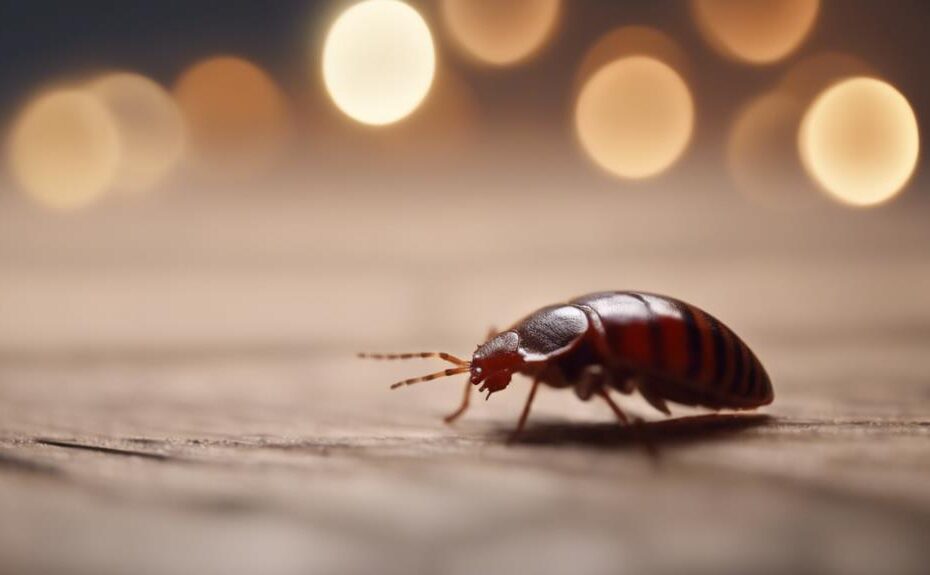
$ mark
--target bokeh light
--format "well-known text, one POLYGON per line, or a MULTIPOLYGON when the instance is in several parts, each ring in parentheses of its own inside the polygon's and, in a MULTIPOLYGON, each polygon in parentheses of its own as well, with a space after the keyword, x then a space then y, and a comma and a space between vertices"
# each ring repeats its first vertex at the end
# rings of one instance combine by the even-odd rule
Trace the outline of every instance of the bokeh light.
POLYGON ((891 85, 875 78, 859 77, 837 83, 818 96, 805 114, 798 139, 804 166, 815 180, 836 199, 854 206, 871 206, 888 200, 903 188, 914 171, 919 153, 919 137, 916 117, 906 98, 891 85))
POLYGON ((196 161, 217 176, 241 176, 265 168, 281 150, 287 133, 287 109, 284 97, 270 76, 254 64, 241 58, 229 56, 216 56, 195 64, 183 73, 174 87, 174 93, 188 127, 192 152, 196 161))
POLYGON ((430 96, 417 113, 408 120, 397 125, 393 129, 364 134, 370 143, 378 147, 377 155, 389 162, 409 162, 411 167, 420 166, 426 161, 435 166, 443 162, 459 162, 468 145, 474 145, 479 133, 480 114, 478 105, 468 82, 449 68, 438 70, 430 96))
POLYGON ((429 92, 435 74, 436 58, 431 32, 420 14, 408 5, 395 0, 366 0, 348 8, 334 22, 326 37, 323 52, 323 77, 327 91, 338 108, 351 118, 368 125, 384 125, 396 122, 408 116, 420 105, 429 92))
POLYGON ((560 0, 443 0, 441 6, 443 19, 452 37, 463 52, 481 62, 496 66, 513 65, 527 60, 538 52, 555 30, 560 10, 560 0))
POLYGON ((599 69, 584 85, 577 99, 575 121, 576 130, 583 148, 598 165, 616 176, 634 179, 651 177, 664 171, 680 157, 688 144, 693 130, 694 112, 690 91, 680 75, 665 63, 650 57, 636 56, 617 60, 599 69))
POLYGON ((782 59, 795 50, 807 36, 815 23, 820 7, 820 0, 692 0, 692 9, 700 30, 710 44, 722 54, 735 60, 755 64, 768 64, 782 59))
POLYGON ((88 88, 105 104, 116 121, 120 139, 122 152, 114 183, 115 188, 134 191, 149 189, 161 181, 178 162, 183 152, 185 140, 185 129, 181 113, 170 94, 157 83, 141 75, 129 73, 112 73, 104 76, 91 83, 88 88))
POLYGON ((586 53, 576 75, 575 87, 577 92, 593 74, 610 62, 629 56, 649 56, 666 64, 686 78, 690 67, 688 57, 675 40, 663 32, 652 27, 636 25, 623 27, 610 31, 599 39, 586 53))
POLYGON ((9 142, 9 159, 11 173, 20 186, 35 199, 46 206, 59 209, 72 209, 86 206, 101 196, 114 181, 120 157, 120 141, 116 122, 104 104, 93 94, 80 90, 58 90, 41 95, 26 106, 14 123, 9 142))
POLYGON ((795 98, 783 92, 773 91, 752 100, 738 112, 728 135, 727 146, 727 165, 730 174, 737 186, 755 201, 768 207, 793 208, 809 204, 811 187, 801 167, 797 152, 797 129, 804 109, 795 98))
POLYGON ((798 133, 803 115, 815 97, 829 86, 849 77, 871 73, 870 67, 858 57, 838 52, 824 52, 808 56, 793 64, 774 88, 749 102, 738 111, 730 128, 727 143, 727 166, 732 179, 752 200, 771 208, 796 209, 815 205, 812 201, 821 197, 803 168, 798 149, 798 133))

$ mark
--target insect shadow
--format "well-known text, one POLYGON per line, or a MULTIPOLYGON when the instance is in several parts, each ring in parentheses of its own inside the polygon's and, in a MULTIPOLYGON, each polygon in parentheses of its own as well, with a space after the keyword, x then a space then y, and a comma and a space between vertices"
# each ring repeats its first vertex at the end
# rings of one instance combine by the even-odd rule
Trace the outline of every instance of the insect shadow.
POLYGON ((540 422, 526 427, 518 437, 511 437, 512 429, 503 427, 494 434, 517 445, 558 446, 585 446, 595 448, 645 448, 654 453, 663 447, 723 440, 737 435, 748 430, 773 423, 776 419, 766 414, 707 414, 623 425, 612 423, 583 424, 571 423, 540 422))

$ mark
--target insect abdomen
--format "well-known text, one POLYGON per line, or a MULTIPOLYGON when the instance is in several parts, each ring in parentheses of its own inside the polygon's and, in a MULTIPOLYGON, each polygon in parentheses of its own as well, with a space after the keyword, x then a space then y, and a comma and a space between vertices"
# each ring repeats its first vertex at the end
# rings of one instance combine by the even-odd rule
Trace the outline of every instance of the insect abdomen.
POLYGON ((728 328, 711 315, 689 304, 668 297, 636 292, 611 292, 585 296, 571 302, 592 309, 601 320, 610 349, 619 363, 628 367, 639 377, 641 385, 648 385, 665 399, 679 403, 712 407, 754 407, 770 403, 773 395, 769 378, 761 364, 746 344, 728 328))

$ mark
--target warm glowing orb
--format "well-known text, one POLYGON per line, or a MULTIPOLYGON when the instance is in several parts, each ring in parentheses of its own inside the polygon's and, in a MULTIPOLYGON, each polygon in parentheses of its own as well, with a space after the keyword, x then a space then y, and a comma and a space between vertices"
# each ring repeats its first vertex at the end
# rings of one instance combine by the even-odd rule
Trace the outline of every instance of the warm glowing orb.
POLYGON ((91 203, 103 194, 114 181, 120 157, 120 141, 116 123, 112 115, 98 98, 88 92, 76 90, 62 90, 45 94, 28 104, 16 120, 10 137, 9 158, 12 175, 25 191, 42 204, 53 208, 70 209, 82 207, 91 203))
POLYGON ((650 57, 634 56, 614 61, 593 74, 581 90, 576 103, 575 127, 583 148, 595 162, 609 172, 620 177, 635 179, 646 178, 663 172, 681 156, 690 139, 694 121, 694 111, 690 91, 680 75, 666 64, 650 57))
POLYGON ((323 52, 323 77, 327 91, 338 108, 355 120, 369 125, 384 125, 396 122, 411 114, 423 101, 430 89, 435 74, 436 58, 432 35, 425 21, 416 10, 398 0, 366 0, 348 8, 333 23, 325 40, 323 52))
POLYGON ((157 83, 141 75, 128 73, 114 73, 101 77, 88 87, 107 107, 116 120, 122 147, 122 153, 114 184, 117 188, 136 191, 150 188, 156 184, 178 163, 184 147, 185 131, 182 116, 172 97, 157 83))
POLYGON ((188 127, 194 160, 220 177, 247 174, 265 168, 281 149, 288 131, 288 113, 284 96, 271 77, 255 64, 235 56, 217 56, 198 62, 182 74, 174 88, 174 93, 188 127))
POLYGON ((727 161, 730 174, 737 186, 754 200, 773 208, 793 208, 809 205, 811 187, 798 158, 796 140, 798 127, 804 107, 790 95, 775 91, 764 94, 751 101, 738 112, 729 133, 727 143, 727 161))
POLYGON ((688 77, 685 72, 689 69, 689 59, 676 41, 662 31, 648 26, 634 25, 620 27, 605 34, 587 51, 578 68, 575 85, 577 91, 591 76, 605 65, 620 58, 634 56, 647 56, 667 64, 684 77, 688 77))
POLYGON ((706 38, 718 51, 731 58, 753 64, 766 64, 780 60, 795 50, 806 37, 812 28, 819 11, 820 0, 693 0, 693 10, 700 29, 706 38))
POLYGON ((859 77, 840 82, 823 92, 814 102, 804 116, 799 136, 799 146, 805 168, 818 183, 835 198, 852 205, 869 206, 884 202, 901 190, 915 170, 919 152, 919 137, 916 117, 906 98, 888 83, 873 78, 859 77))
POLYGON ((536 53, 554 31, 560 10, 560 0, 443 0, 441 6, 443 18, 453 38, 466 53, 482 62, 497 66, 512 65, 526 60, 536 53))

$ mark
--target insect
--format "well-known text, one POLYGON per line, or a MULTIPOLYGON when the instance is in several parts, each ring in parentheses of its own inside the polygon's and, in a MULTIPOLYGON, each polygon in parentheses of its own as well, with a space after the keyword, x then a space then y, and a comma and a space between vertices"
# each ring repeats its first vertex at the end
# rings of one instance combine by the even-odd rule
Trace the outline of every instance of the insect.
POLYGON ((540 383, 555 388, 571 387, 579 398, 586 401, 594 397, 604 400, 623 424, 630 420, 610 396, 611 390, 627 395, 637 390, 650 405, 669 416, 667 402, 718 409, 750 409, 771 403, 774 396, 769 376, 753 352, 737 335, 714 317, 692 305, 673 298, 637 291, 615 291, 589 294, 564 303, 544 307, 522 319, 507 331, 489 334, 487 341, 477 347, 470 362, 444 352, 392 354, 358 354, 363 358, 382 359, 439 358, 451 363, 456 367, 394 383, 392 389, 468 372, 462 404, 444 419, 451 423, 467 411, 474 386, 489 396, 508 387, 514 374, 526 375, 533 381, 514 434, 523 431, 540 383))

